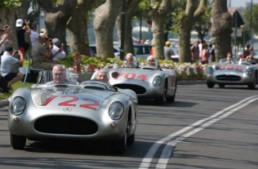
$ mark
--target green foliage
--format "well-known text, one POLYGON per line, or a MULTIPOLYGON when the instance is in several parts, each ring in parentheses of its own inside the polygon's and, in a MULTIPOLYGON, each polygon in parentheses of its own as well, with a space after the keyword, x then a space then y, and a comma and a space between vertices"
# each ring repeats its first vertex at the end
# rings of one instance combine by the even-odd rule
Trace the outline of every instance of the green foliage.
POLYGON ((173 23, 172 28, 171 28, 173 32, 179 32, 181 26, 181 22, 184 16, 184 9, 182 8, 179 8, 175 9, 175 11, 171 13, 171 17, 173 18, 173 23))
POLYGON ((0 3, 0 8, 3 8, 1 7, 6 8, 17 7, 21 6, 21 0, 1 0, 0 3))
POLYGON ((258 33, 258 22, 257 18, 258 14, 258 4, 253 4, 251 7, 250 3, 245 9, 243 14, 245 25, 249 28, 250 28, 251 14, 251 10, 252 12, 252 30, 255 32, 253 33, 258 33), (251 8, 252 6, 252 10, 251 8))

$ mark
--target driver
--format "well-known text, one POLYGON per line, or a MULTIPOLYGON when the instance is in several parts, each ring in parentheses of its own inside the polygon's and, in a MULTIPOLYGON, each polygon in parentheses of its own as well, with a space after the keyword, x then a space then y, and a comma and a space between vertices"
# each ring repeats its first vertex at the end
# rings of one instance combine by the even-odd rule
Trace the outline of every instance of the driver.
POLYGON ((54 65, 52 70, 53 80, 51 81, 46 83, 46 84, 50 85, 54 84, 52 85, 57 84, 68 84, 72 83, 70 82, 66 79, 66 67, 64 65, 60 64, 55 64, 57 65, 54 65))
POLYGON ((125 61, 123 63, 121 67, 124 68, 138 68, 137 62, 136 61, 132 53, 127 53, 125 57, 125 61))

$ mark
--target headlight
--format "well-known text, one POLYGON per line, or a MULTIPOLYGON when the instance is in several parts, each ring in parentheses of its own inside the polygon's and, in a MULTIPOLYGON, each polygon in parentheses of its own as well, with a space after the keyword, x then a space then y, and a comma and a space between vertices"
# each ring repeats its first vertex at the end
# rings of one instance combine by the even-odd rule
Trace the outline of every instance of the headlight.
POLYGON ((22 114, 24 111, 26 107, 26 103, 24 98, 20 97, 15 97, 11 103, 10 106, 10 111, 12 114, 17 116, 18 115, 22 114))
MULTIPOLYGON (((205 74, 213 74, 214 71, 212 67, 208 67, 205 72, 207 73, 205 74)), ((216 67, 216 69, 217 69, 217 68, 216 67)))
POLYGON ((112 120, 117 120, 121 118, 123 114, 124 110, 124 108, 122 104, 123 103, 117 102, 115 102, 111 104, 109 108, 109 112, 108 110, 109 116, 110 116, 112 120))
POLYGON ((254 74, 253 73, 253 70, 249 68, 249 70, 248 68, 245 72, 245 74, 250 75, 254 74))
POLYGON ((160 86, 162 82, 162 78, 160 76, 156 76, 153 81, 154 88, 155 87, 159 87, 160 86))

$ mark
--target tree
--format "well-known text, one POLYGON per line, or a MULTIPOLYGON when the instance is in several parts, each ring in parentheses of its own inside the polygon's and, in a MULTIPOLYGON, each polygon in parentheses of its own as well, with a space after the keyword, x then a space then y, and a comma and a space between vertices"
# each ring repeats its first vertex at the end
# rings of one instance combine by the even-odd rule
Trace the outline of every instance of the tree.
POLYGON ((247 27, 250 27, 251 19, 252 18, 252 26, 254 33, 258 33, 258 20, 257 22, 258 16, 258 4, 253 4, 251 7, 251 4, 248 4, 243 13, 244 21, 245 19, 245 24, 249 26, 247 27), (251 17, 251 13, 252 11, 252 15, 253 17, 251 17))
POLYGON ((105 3, 96 8, 93 14, 93 23, 96 40, 97 52, 98 55, 103 58, 110 57, 114 57, 113 42, 113 32, 115 24, 116 19, 118 15, 121 4, 121 0, 106 0, 105 3))
POLYGON ((179 37, 180 35, 179 44, 180 62, 189 62, 191 61, 190 50, 190 46, 191 32, 193 29, 193 27, 196 22, 204 13, 206 9, 206 6, 207 0, 199 0, 201 1, 193 0, 187 0, 187 2, 185 8, 186 9, 178 9, 177 16, 179 31, 179 37))
POLYGON ((232 18, 230 14, 228 12, 227 5, 227 1, 223 0, 213 0, 212 3, 212 10, 211 12, 212 18, 211 35, 214 40, 213 42, 215 46, 215 51, 216 61, 217 61, 221 58, 226 57, 226 53, 230 51, 231 51, 231 35, 232 31, 231 27, 232 23, 232 18))
MULTIPOLYGON (((124 0, 125 5, 123 6, 125 7, 124 11, 122 11, 123 9, 120 10, 121 12, 119 16, 118 15, 116 23, 118 34, 119 39, 120 37, 120 43, 123 35, 121 35, 122 31, 122 29, 126 29, 123 31, 127 33, 124 34, 125 37, 123 39, 125 40, 124 43, 125 44, 124 47, 125 52, 128 53, 128 52, 132 53, 134 52, 133 47, 132 32, 132 28, 131 21, 132 23, 132 18, 134 14, 137 9, 137 7, 141 0, 124 0), (125 22, 124 28, 122 28, 122 12, 124 12, 125 18, 124 16, 125 22)), ((122 9, 122 6, 121 7, 122 9)))
POLYGON ((45 23, 48 33, 49 36, 52 37, 56 37, 61 40, 60 41, 64 43, 65 47, 66 45, 66 28, 67 22, 70 18, 76 6, 77 2, 76 0, 60 0, 59 3, 55 3, 51 0, 37 0, 38 4, 44 9, 45 13, 45 23))
POLYGON ((157 58, 162 59, 164 59, 164 49, 163 49, 165 41, 165 36, 164 38, 166 20, 168 19, 168 14, 171 8, 171 0, 151 0, 150 2, 152 14, 152 21, 153 43, 152 45, 154 45, 154 54, 157 58))
POLYGON ((68 20, 67 24, 69 39, 70 48, 72 52, 80 52, 81 54, 88 55, 89 57, 90 54, 88 38, 87 27, 89 12, 94 6, 96 2, 95 0, 77 0, 77 5, 71 16, 72 17, 68 20))

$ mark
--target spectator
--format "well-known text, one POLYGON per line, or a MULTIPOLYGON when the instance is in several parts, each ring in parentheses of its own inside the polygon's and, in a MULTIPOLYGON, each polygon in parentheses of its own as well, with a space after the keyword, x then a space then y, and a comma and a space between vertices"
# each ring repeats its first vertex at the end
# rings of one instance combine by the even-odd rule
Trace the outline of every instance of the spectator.
POLYGON ((39 33, 37 31, 37 24, 35 23, 31 23, 30 25, 30 29, 31 31, 30 36, 31 46, 35 46, 33 45, 37 42, 35 41, 38 41, 39 33))
POLYGON ((170 41, 166 41, 165 43, 164 50, 164 56, 166 60, 172 60, 171 56, 174 55, 174 52, 171 48, 171 42, 170 41))
POLYGON ((192 45, 190 49, 191 53, 191 61, 194 62, 199 61, 200 50, 199 49, 199 41, 195 41, 193 45, 192 45))
POLYGON ((48 70, 52 70, 53 67, 55 63, 52 59, 53 57, 50 50, 50 44, 52 41, 52 40, 48 38, 47 32, 46 29, 42 29, 40 32, 38 40, 37 40, 32 48, 32 65, 34 68, 38 68, 48 70))
POLYGON ((201 60, 202 64, 207 64, 209 59, 209 55, 208 48, 207 44, 203 44, 201 54, 201 60))
POLYGON ((16 22, 16 32, 18 44, 19 50, 19 52, 20 50, 23 56, 23 58, 25 58, 26 52, 29 48, 30 46, 29 42, 26 42, 26 36, 27 38, 29 34, 30 36, 30 31, 29 26, 25 23, 23 19, 17 19, 16 22))
POLYGON ((52 43, 51 50, 53 57, 52 61, 53 60, 54 61, 58 61, 56 60, 62 59, 66 57, 66 53, 65 53, 63 44, 61 44, 60 40, 58 38, 54 38, 53 40, 52 38, 52 43))
POLYGON ((126 68, 138 68, 138 66, 137 62, 134 57, 132 53, 127 53, 125 57, 126 60, 124 61, 121 67, 126 68))
POLYGON ((209 54, 209 63, 216 61, 215 60, 215 49, 213 44, 209 44, 208 50, 209 54))
POLYGON ((15 58, 14 55, 18 52, 13 50, 13 47, 9 46, 5 46, 5 51, 3 55, 1 57, 1 64, 0 68, 1 76, 1 86, 4 92, 8 92, 11 87, 12 84, 23 79, 23 74, 17 71, 17 64, 22 65, 24 58, 20 51, 20 59, 15 58))
POLYGON ((12 47, 12 40, 10 38, 10 31, 11 27, 8 25, 3 26, 5 27, 0 26, 0 57, 3 53, 5 48, 5 45, 11 45, 12 47))

